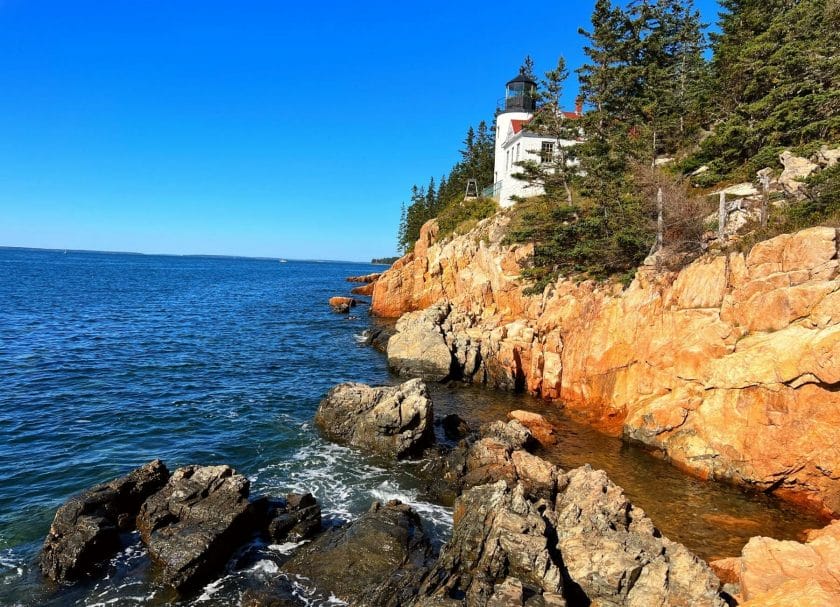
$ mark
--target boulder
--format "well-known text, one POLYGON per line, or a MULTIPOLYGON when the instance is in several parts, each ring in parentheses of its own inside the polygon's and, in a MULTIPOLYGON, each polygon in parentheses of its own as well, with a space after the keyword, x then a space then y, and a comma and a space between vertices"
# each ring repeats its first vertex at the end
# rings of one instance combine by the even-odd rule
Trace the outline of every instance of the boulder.
POLYGON ((373 387, 359 383, 344 383, 333 388, 321 402, 315 416, 315 422, 330 439, 348 444, 383 456, 401 458, 419 454, 426 447, 434 443, 433 408, 426 386, 421 379, 412 379, 398 386, 373 387))
POLYGON ((463 605, 468 606, 521 605, 569 605, 694 606, 725 607, 720 592, 720 583, 705 563, 682 546, 663 538, 643 512, 628 502, 620 488, 611 483, 603 472, 584 466, 565 475, 555 469, 563 477, 554 499, 535 497, 521 482, 511 486, 502 481, 469 489, 456 501, 453 534, 423 582, 416 605, 463 605))
POLYGON ((137 517, 137 527, 153 561, 160 566, 160 580, 180 592, 194 589, 207 582, 222 569, 236 548, 244 542, 255 527, 254 510, 249 502, 249 480, 228 466, 199 466, 191 465, 180 468, 174 472, 165 487, 144 502, 137 517))
POLYGON ((467 422, 462 418, 456 414, 448 414, 440 421, 445 435, 449 440, 459 440, 468 436, 470 432, 470 428, 467 422))
POLYGON ((421 579, 426 572, 431 556, 431 549, 418 515, 408 506, 395 500, 383 505, 375 501, 369 511, 356 520, 342 527, 329 529, 315 540, 300 549, 282 567, 282 571, 288 575, 304 576, 317 588, 353 605, 406 605, 416 593, 421 579))
POLYGON ((387 353, 389 367, 395 372, 401 375, 422 377, 431 381, 443 381, 451 376, 453 365, 453 356, 441 330, 441 324, 448 314, 450 308, 445 303, 422 311, 409 313, 402 316, 396 324, 396 333, 388 340, 387 353))
POLYGON ((296 542, 311 538, 321 530, 321 508, 311 493, 300 494, 290 493, 283 499, 264 497, 254 501, 255 510, 262 516, 262 525, 266 535, 271 543, 296 542))
POLYGON ((551 499, 556 492, 559 478, 558 469, 547 462, 529 453, 525 449, 534 443, 531 433, 515 419, 507 423, 496 422, 482 426, 479 435, 462 441, 453 449, 441 457, 429 459, 419 471, 427 483, 425 488, 428 496, 445 503, 450 503, 467 488, 504 481, 510 488, 521 482, 530 496, 551 499))
POLYGON ((329 298, 329 304, 334 311, 340 313, 349 313, 350 308, 356 306, 357 302, 355 299, 348 297, 337 296, 329 298))
POLYGON ((802 181, 811 175, 814 171, 818 170, 818 165, 805 158, 799 157, 786 150, 780 154, 779 158, 784 168, 778 179, 780 184, 788 194, 796 196, 802 195, 805 189, 805 185, 802 181))
POLYGON ((832 167, 840 161, 840 148, 831 149, 827 145, 823 145, 816 154, 815 160, 821 167, 828 168, 832 167))
POLYGON ((569 472, 567 486, 547 515, 557 534, 557 547, 570 579, 593 604, 646 605, 682 605, 723 607, 725 603, 719 595, 720 582, 705 563, 682 546, 663 537, 643 511, 629 502, 620 487, 611 482, 603 471, 594 470, 587 465, 569 472))
POLYGON ((44 544, 40 559, 40 569, 47 578, 63 584, 68 584, 98 571, 103 563, 120 548, 119 532, 133 530, 136 515, 145 499, 165 485, 169 476, 166 466, 159 460, 155 460, 124 476, 96 486, 70 499, 58 509, 44 544))
POLYGON ((513 605, 517 602, 505 603, 523 582, 536 587, 539 591, 563 595, 563 571, 553 554, 552 535, 544 518, 536 505, 527 499, 521 484, 512 490, 502 481, 468 490, 458 500, 453 518, 453 533, 430 572, 420 591, 421 595, 448 598, 464 597, 467 605, 486 605, 490 602, 513 605))
POLYGON ((536 413, 522 410, 515 410, 508 413, 508 418, 517 421, 526 427, 537 441, 546 446, 556 444, 558 438, 554 426, 541 415, 536 413))

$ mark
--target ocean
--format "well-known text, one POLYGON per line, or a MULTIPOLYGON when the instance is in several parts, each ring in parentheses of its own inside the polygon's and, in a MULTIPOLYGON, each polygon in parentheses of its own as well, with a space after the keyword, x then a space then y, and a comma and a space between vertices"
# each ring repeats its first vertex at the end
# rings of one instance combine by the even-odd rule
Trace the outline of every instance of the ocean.
MULTIPOLYGON (((170 605, 168 596, 150 581, 148 556, 137 541, 116 557, 103 575, 64 591, 44 584, 37 570, 37 554, 57 507, 72 494, 125 473, 154 458, 162 458, 171 470, 183 464, 229 464, 252 480, 251 496, 310 490, 321 503, 327 524, 340 524, 367 510, 373 500, 401 499, 415 506, 438 544, 446 539, 451 523, 451 510, 422 500, 411 464, 388 464, 323 440, 311 422, 320 398, 338 382, 396 383, 382 355, 357 339, 372 322, 363 303, 346 316, 331 312, 328 297, 346 294, 351 286, 344 278, 383 270, 371 264, 208 257, 189 257, 9 249, 0 249, 0 605, 170 605)), ((523 396, 449 385, 432 387, 437 414, 457 411, 473 423, 500 418, 513 407, 542 411, 560 427, 561 443, 545 456, 566 467, 589 462, 605 469, 672 539, 682 541, 703 556, 730 556, 756 531, 783 538, 820 523, 768 498, 691 479, 643 451, 602 435, 564 416, 557 408, 523 396)), ((283 547, 251 546, 220 577, 201 592, 178 603, 186 605, 234 605, 248 581, 275 575, 283 547)), ((299 592, 312 606, 331 602, 302 584, 299 592)))

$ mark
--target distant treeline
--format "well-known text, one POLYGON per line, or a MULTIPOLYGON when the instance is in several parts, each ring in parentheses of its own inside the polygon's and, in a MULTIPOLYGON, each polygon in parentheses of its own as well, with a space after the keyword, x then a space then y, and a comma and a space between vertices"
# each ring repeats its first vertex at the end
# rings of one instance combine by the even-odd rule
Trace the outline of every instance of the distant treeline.
POLYGON ((391 265, 400 258, 395 256, 393 257, 375 258, 371 260, 371 264, 384 265, 391 265))

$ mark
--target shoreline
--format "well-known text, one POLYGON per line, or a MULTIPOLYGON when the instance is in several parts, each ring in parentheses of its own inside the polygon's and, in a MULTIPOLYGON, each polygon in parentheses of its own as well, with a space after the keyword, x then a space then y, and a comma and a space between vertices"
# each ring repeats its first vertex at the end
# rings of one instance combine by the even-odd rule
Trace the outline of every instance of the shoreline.
MULTIPOLYGON (((641 267, 628 288, 560 280, 541 295, 525 296, 518 282, 519 268, 531 248, 502 246, 505 218, 502 212, 467 234, 438 241, 435 221, 426 223, 414 251, 394 264, 375 284, 370 313, 383 317, 401 317, 405 342, 439 343, 444 362, 449 349, 456 378, 504 389, 519 389, 562 404, 605 432, 646 446, 694 476, 772 492, 826 519, 840 516, 840 463, 831 445, 840 440, 840 420, 832 420, 833 411, 840 411, 840 397, 830 384, 840 380, 840 365, 831 363, 831 351, 840 344, 840 309, 836 229, 816 228, 759 243, 751 253, 702 258, 676 273, 641 267)), ((415 354, 390 353, 392 359, 415 354)))

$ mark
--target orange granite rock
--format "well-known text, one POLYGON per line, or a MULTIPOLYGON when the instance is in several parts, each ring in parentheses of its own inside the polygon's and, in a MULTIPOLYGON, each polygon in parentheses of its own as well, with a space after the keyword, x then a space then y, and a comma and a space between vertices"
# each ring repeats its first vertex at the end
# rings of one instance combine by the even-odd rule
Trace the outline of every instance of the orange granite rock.
POLYGON ((493 386, 522 389, 546 399, 561 401, 601 429, 658 448, 666 459, 701 478, 725 479, 775 493, 827 515, 840 513, 840 281, 837 230, 820 226, 759 243, 748 254, 736 253, 701 258, 677 273, 642 266, 630 286, 559 280, 539 295, 525 295, 519 269, 532 250, 531 246, 507 246, 502 242, 509 216, 504 212, 482 222, 469 234, 439 240, 436 221, 424 225, 414 252, 397 261, 373 286, 372 313, 392 318, 446 300, 469 326, 457 329, 479 348, 484 372, 475 376, 493 386))
POLYGON ((349 312, 350 307, 355 306, 357 302, 354 298, 340 296, 336 296, 329 299, 329 304, 335 312, 345 313, 349 312))
POLYGON ((840 605, 840 521, 836 521, 825 528, 809 532, 807 542, 781 541, 763 537, 753 537, 743 549, 740 557, 723 559, 710 563, 711 568, 723 582, 739 584, 741 592, 742 605, 753 607, 807 606, 824 607, 840 605))
POLYGON ((557 437, 554 426, 539 414, 522 410, 515 410, 508 413, 508 419, 517 420, 528 429, 537 441, 544 445, 552 445, 557 443, 557 437))

